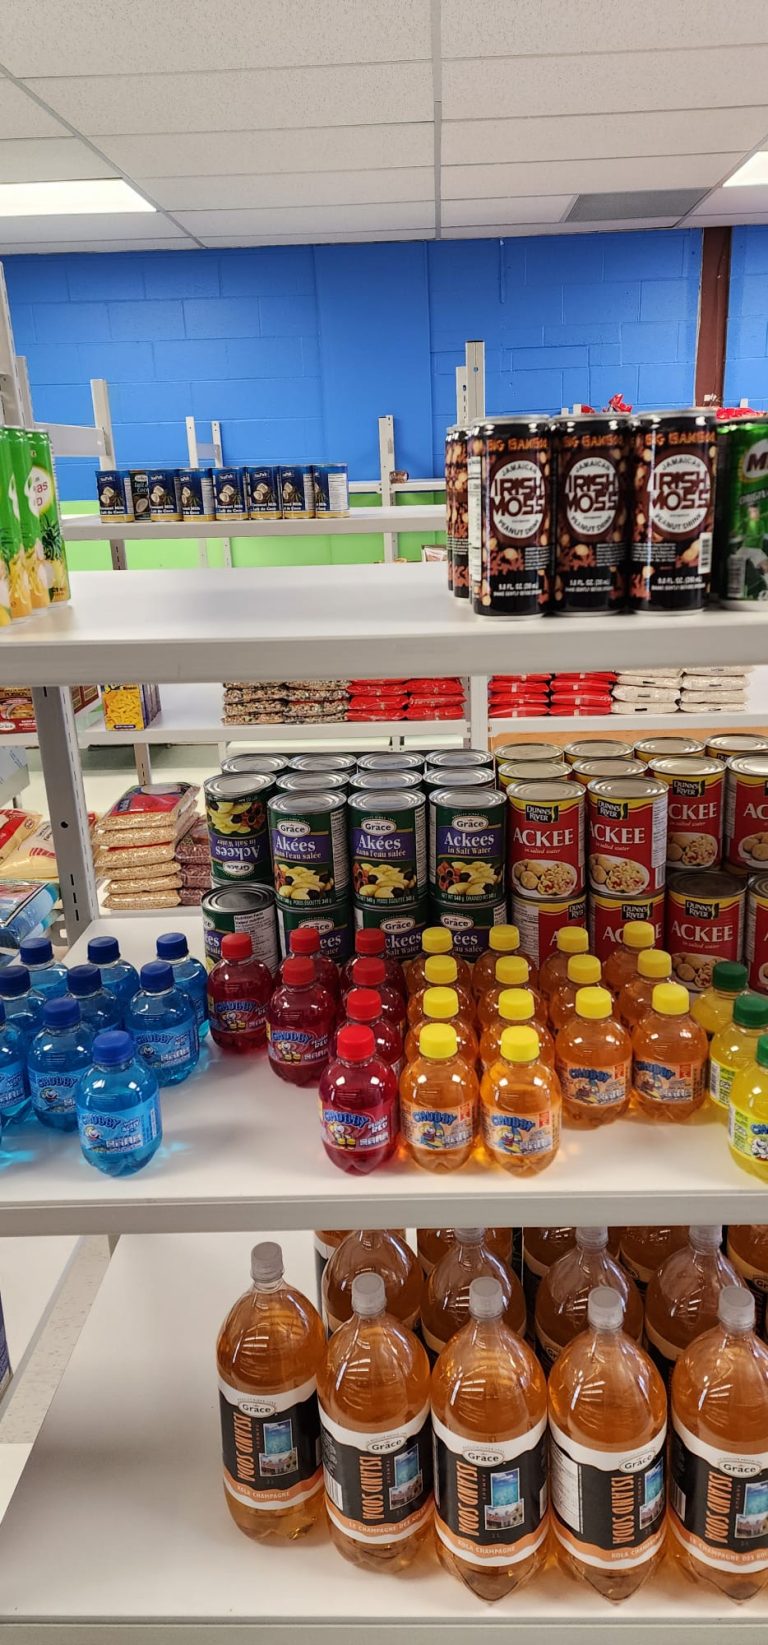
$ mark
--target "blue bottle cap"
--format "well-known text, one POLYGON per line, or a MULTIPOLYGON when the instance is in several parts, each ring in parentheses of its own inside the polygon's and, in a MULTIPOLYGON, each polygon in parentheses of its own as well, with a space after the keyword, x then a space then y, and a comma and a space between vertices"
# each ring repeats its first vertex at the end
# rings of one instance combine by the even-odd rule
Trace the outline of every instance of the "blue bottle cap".
POLYGON ((30 978, 28 969, 24 965, 14 964, 0 970, 0 998, 9 999, 20 997, 30 989, 30 978))
POLYGON ((170 961, 186 958, 189 952, 187 938, 183 933, 169 932, 158 937, 156 947, 158 959, 170 961))
POLYGON ((81 964, 70 968, 68 976, 70 993, 77 998, 91 996, 101 988, 101 975, 97 966, 93 964, 81 964))
POLYGON ((140 979, 142 989, 150 993, 161 993, 174 988, 174 977, 170 963, 163 960, 156 960, 147 963, 141 968, 140 979))
POLYGON ((92 938, 88 943, 87 952, 88 961, 97 966, 113 963, 120 958, 119 942, 115 937, 108 935, 92 938))
POLYGON ((45 963, 53 958, 53 950, 50 938, 44 936, 30 937, 20 944, 20 957, 25 965, 36 965, 45 963))
POLYGON ((63 1029, 77 1025, 81 1019, 79 1006, 76 999, 69 993, 46 1001, 43 1010, 43 1021, 46 1026, 53 1029, 63 1029))
POLYGON ((135 1042, 132 1034, 123 1030, 107 1030, 95 1035, 92 1048, 94 1061, 103 1066, 114 1066, 131 1059, 135 1051, 135 1042))

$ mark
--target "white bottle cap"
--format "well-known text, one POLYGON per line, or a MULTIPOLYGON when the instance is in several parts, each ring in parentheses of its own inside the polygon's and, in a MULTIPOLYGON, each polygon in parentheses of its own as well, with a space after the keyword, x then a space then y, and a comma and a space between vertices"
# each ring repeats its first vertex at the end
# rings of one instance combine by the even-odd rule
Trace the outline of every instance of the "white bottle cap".
POLYGON ((590 1327, 596 1330, 617 1330, 621 1328, 624 1315, 624 1302, 619 1292, 609 1286, 603 1285, 590 1290, 588 1300, 588 1322, 590 1327))
POLYGON ((751 1292, 745 1287, 730 1285, 723 1288, 718 1298, 718 1320, 728 1331, 745 1332, 753 1329, 755 1322, 755 1300, 751 1292))
POLYGON ((386 1294, 384 1280, 380 1275, 370 1271, 358 1275, 353 1279, 351 1296, 353 1312, 361 1317, 373 1318, 386 1310, 386 1294))
POLYGON ((251 1273, 253 1281, 258 1285, 267 1285, 276 1283, 283 1277, 284 1269, 282 1250, 279 1243, 268 1241, 259 1244, 252 1249, 251 1258, 251 1273))
POLYGON ((722 1241, 722 1226, 691 1225, 689 1229, 689 1241, 694 1250, 718 1250, 722 1241))
POLYGON ((482 1243, 485 1233, 485 1228, 455 1228, 454 1233, 456 1241, 463 1244, 469 1244, 474 1245, 482 1243))
POLYGON ((608 1232, 607 1227, 576 1228, 576 1244, 583 1249, 596 1250, 606 1248, 608 1240, 608 1232))
POLYGON ((491 1276, 482 1276, 472 1281, 469 1288, 469 1311, 472 1318, 479 1320, 488 1320, 498 1318, 502 1315, 504 1307, 502 1287, 499 1281, 491 1276))

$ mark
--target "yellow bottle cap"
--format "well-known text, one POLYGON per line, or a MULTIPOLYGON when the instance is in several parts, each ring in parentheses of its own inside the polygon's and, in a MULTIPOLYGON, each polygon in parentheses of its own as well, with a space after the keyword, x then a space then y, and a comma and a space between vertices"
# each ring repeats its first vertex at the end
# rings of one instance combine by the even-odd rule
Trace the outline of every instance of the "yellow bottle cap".
POLYGON ((520 938, 518 928, 512 924, 501 924, 491 927, 489 935, 489 946, 494 952, 502 954, 511 954, 520 947, 520 938))
POLYGON ((601 963, 596 956, 586 953, 576 953, 569 958, 567 964, 567 976, 569 981, 581 986, 589 986, 599 984, 601 979, 601 963))
POLYGON ((443 926, 436 927, 426 927, 422 935, 422 951, 430 955, 445 954, 451 954, 453 943, 451 932, 443 926))
POLYGON ((449 987, 456 983, 458 972, 456 960, 449 954, 436 954, 431 956, 426 960, 424 968, 425 979, 429 984, 444 987, 449 987))
POLYGON ((430 987, 425 992, 423 999, 423 1009, 426 1017, 433 1020, 448 1021, 458 1014, 459 1006, 458 995, 454 989, 445 987, 430 987))
POLYGON ((653 988, 652 999, 652 1006, 655 1012, 672 1016, 685 1014, 689 1008, 689 991, 682 985, 675 983, 659 983, 653 988))
POLYGON ((588 952, 589 942, 587 931, 583 927, 567 925, 560 928, 556 934, 556 945, 559 952, 571 955, 588 952))
POLYGON ((625 921, 621 935, 624 945, 633 950, 639 950, 651 948, 655 943, 655 929, 651 922, 640 920, 625 921))
POLYGON ((502 1058, 507 1061, 515 1063, 528 1063, 537 1059, 539 1055, 539 1040, 538 1035, 534 1029, 527 1027, 512 1027, 504 1030, 501 1037, 500 1050, 502 1058))
POLYGON ((498 1013, 504 1021, 515 1023, 527 1021, 534 1016, 535 1008, 533 996, 530 990, 522 988, 511 988, 504 991, 500 996, 498 1004, 498 1013))
POLYGON ((668 952, 654 948, 642 950, 638 955, 637 968, 638 974, 647 979, 659 979, 668 978, 671 974, 672 967, 671 956, 668 952))
POLYGON ((496 961, 495 970, 496 983, 505 987, 525 987, 529 980, 530 968, 528 961, 522 955, 508 955, 496 961))
POLYGON ((423 1026, 419 1035, 419 1053, 431 1060, 446 1060, 456 1055, 458 1048, 458 1042, 455 1029, 448 1024, 438 1023, 433 1023, 423 1026))
POLYGON ((592 986, 578 989, 575 999, 576 1014, 581 1018, 589 1020, 602 1020, 610 1017, 612 1010, 612 998, 610 992, 602 987, 592 986))

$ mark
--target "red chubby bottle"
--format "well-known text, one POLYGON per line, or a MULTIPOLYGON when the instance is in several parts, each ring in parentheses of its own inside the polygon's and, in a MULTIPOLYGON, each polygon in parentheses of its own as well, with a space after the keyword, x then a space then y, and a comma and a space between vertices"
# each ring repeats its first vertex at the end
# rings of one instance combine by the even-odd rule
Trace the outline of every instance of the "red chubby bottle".
POLYGON ((381 1014, 390 1020, 399 1031, 404 1032, 406 1017, 406 1007, 404 997, 386 981, 386 970, 384 961, 377 957, 362 957, 355 959, 351 968, 351 983, 344 993, 343 1004, 346 1012, 346 1000, 351 989, 375 990, 379 994, 381 1002, 381 1014))
POLYGON ((398 1078, 404 1064, 403 1035, 391 1020, 382 1014, 380 997, 377 991, 372 989, 352 988, 346 996, 346 1020, 337 1031, 336 1042, 337 1047, 339 1035, 348 1024, 361 1024, 370 1028, 374 1035, 377 1056, 391 1067, 398 1078))
POLYGON ((309 957, 313 961, 317 980, 328 990, 335 1002, 339 1001, 341 989, 339 970, 335 962, 322 952, 319 933, 316 927, 308 925, 298 928, 289 934, 289 955, 282 961, 278 971, 278 980, 283 981, 284 968, 288 958, 299 957, 309 957))
POLYGON ((342 993, 353 987, 352 976, 352 968, 358 958, 377 958, 382 960, 385 966, 385 979, 389 986, 395 988, 406 1000, 407 992, 402 963, 386 953, 386 937, 383 929, 377 928, 359 928, 355 934, 355 951, 353 956, 346 962, 341 971, 342 993))
POLYGON ((283 962, 283 977, 271 996, 267 1013, 267 1032, 269 1059, 273 1072, 286 1082, 301 1086, 316 1084, 330 1056, 332 1036, 336 1019, 336 1004, 331 994, 317 979, 313 959, 308 956, 291 956, 283 962))
POLYGON ((321 1074, 319 1089, 319 1110, 322 1142, 328 1156, 337 1167, 350 1173, 365 1174, 377 1168, 393 1155, 397 1145, 399 1125, 398 1083, 394 1070, 378 1056, 373 1030, 363 1024, 350 1023, 338 1032, 336 1056, 321 1074))
POLYGON ((221 942, 221 958, 207 978, 207 996, 211 1037, 224 1051, 241 1054, 257 1051, 267 1043, 267 1010, 273 988, 272 977, 268 967, 254 957, 251 936, 246 932, 226 934, 221 942))

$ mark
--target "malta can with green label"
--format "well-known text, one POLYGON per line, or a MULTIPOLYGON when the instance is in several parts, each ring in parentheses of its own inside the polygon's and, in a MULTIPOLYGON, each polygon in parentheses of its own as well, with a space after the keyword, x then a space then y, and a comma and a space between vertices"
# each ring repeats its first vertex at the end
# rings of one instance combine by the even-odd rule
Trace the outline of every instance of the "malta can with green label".
POLYGON ((734 422, 718 433, 718 455, 725 448, 722 462, 718 459, 718 474, 724 476, 724 499, 718 512, 718 580, 721 599, 729 608, 768 601, 768 416, 756 416, 747 420, 734 422))
POLYGON ((7 430, 0 428, 0 626, 7 626, 11 621, 29 616, 32 609, 27 579, 9 437, 7 430))
POLYGON ((39 430, 27 432, 30 456, 30 469, 25 488, 31 510, 37 522, 46 563, 46 573, 50 603, 62 603, 68 601, 71 596, 65 547, 62 536, 50 441, 47 434, 39 430))
POLYGON ((8 428, 7 435, 13 473, 26 572, 32 609, 46 608, 50 604, 48 587, 47 566, 41 532, 41 523, 31 504, 32 471, 33 467, 30 435, 24 429, 8 428))

